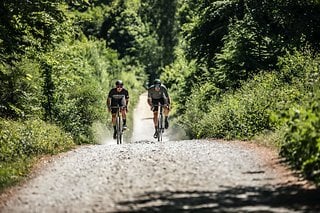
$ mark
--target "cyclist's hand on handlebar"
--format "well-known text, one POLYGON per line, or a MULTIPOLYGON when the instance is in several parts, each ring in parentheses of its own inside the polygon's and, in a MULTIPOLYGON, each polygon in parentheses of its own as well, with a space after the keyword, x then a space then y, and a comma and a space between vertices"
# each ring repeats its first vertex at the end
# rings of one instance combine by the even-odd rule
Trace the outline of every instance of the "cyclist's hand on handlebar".
POLYGON ((150 106, 151 111, 153 111, 154 110, 154 106, 152 106, 154 105, 150 106))

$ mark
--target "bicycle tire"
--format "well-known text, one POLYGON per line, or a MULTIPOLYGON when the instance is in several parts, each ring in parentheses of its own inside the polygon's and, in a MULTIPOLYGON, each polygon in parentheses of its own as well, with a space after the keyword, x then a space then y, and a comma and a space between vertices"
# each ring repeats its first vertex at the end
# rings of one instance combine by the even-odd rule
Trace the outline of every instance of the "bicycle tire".
POLYGON ((122 131, 121 122, 121 118, 119 114, 118 113, 116 122, 117 138, 117 144, 121 144, 122 142, 122 131))
POLYGON ((158 118, 158 122, 157 131, 157 139, 159 143, 161 139, 161 133, 160 122, 160 118, 158 118))
POLYGON ((160 141, 162 141, 163 137, 163 131, 164 133, 163 129, 164 131, 163 124, 163 114, 160 118, 160 141))
POLYGON ((157 137, 159 142, 162 141, 163 125, 163 120, 162 107, 160 107, 160 110, 158 120, 158 129, 157 131, 158 137, 157 137))

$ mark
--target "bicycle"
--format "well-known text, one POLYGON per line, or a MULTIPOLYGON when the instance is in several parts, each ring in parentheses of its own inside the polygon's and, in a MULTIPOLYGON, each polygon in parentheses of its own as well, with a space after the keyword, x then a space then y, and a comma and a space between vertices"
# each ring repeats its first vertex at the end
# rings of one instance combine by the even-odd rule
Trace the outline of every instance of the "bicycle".
POLYGON ((163 111, 163 107, 167 105, 163 105, 159 103, 160 104, 154 105, 152 106, 154 107, 158 107, 158 111, 157 128, 156 127, 157 134, 157 138, 159 142, 162 141, 162 136, 164 132, 164 120, 163 111))
POLYGON ((123 134, 123 126, 121 112, 121 108, 124 108, 118 105, 116 106, 112 106, 111 108, 117 109, 116 114, 116 136, 117 144, 122 144, 123 134))

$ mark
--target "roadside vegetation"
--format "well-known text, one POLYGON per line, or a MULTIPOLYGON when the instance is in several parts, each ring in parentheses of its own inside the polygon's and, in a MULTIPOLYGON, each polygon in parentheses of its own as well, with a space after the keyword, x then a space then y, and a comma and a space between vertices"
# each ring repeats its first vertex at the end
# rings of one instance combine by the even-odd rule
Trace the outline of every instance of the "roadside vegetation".
POLYGON ((301 171, 305 177, 318 183, 320 182, 319 85, 319 77, 320 61, 319 49, 320 29, 319 24, 320 1, 297 1, 293 0, 273 1, 240 0, 228 1, 203 1, 184 3, 179 14, 183 15, 180 30, 180 41, 176 48, 176 59, 174 63, 164 68, 163 80, 170 83, 171 90, 175 91, 176 111, 177 122, 186 129, 191 138, 215 138, 249 140, 266 143, 271 146, 278 148, 281 155, 296 169, 301 171), (175 70, 183 70, 183 72, 173 74, 175 70))
POLYGON ((76 145, 97 143, 110 129, 110 114, 106 112, 105 100, 107 93, 117 79, 122 79, 130 94, 131 111, 145 86, 159 76, 169 89, 173 99, 172 120, 186 131, 191 138, 214 138, 267 141, 268 145, 275 146, 294 168, 298 169, 309 179, 320 183, 320 109, 319 105, 320 33, 320 2, 316 0, 299 1, 295 0, 229 0, 225 1, 143 0, 85 0, 19 1, 5 0, 0 3, 0 148, 0 187, 4 188, 26 175, 34 159, 47 154, 54 154, 70 149, 76 145))

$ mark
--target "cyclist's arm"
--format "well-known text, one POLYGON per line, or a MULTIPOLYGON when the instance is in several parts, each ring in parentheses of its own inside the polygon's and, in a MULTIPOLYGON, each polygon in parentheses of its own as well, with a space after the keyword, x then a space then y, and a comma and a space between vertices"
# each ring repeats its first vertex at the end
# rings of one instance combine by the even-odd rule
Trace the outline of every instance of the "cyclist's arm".
POLYGON ((148 91, 148 95, 147 102, 149 105, 150 106, 152 106, 152 102, 151 93, 149 89, 148 91))
POLYGON ((147 101, 150 107, 151 105, 152 107, 152 100, 149 96, 147 100, 147 101))
POLYGON ((125 107, 128 112, 129 100, 129 98, 126 98, 125 100, 126 106, 127 107, 125 107))
POLYGON ((126 101, 126 105, 128 108, 129 102, 129 92, 127 91, 125 99, 126 101))
POLYGON ((168 96, 168 102, 169 106, 171 103, 171 99, 169 95, 168 96))
POLYGON ((129 92, 126 90, 125 96, 124 96, 126 108, 128 111, 129 101, 129 92))
POLYGON ((106 102, 108 110, 112 109, 111 108, 111 98, 109 96, 107 99, 107 102, 106 102))
POLYGON ((108 94, 106 103, 108 108, 109 109, 110 109, 111 103, 112 94, 112 90, 110 90, 108 94))
POLYGON ((168 105, 170 105, 171 101, 169 94, 166 87, 164 87, 164 93, 165 97, 167 100, 168 105))

